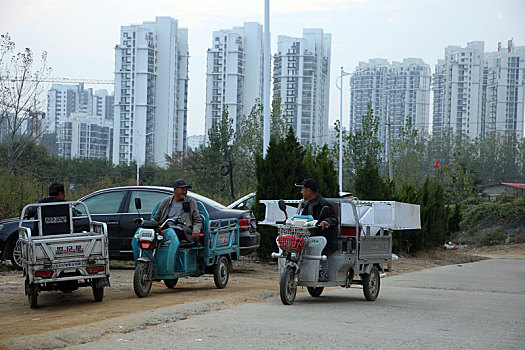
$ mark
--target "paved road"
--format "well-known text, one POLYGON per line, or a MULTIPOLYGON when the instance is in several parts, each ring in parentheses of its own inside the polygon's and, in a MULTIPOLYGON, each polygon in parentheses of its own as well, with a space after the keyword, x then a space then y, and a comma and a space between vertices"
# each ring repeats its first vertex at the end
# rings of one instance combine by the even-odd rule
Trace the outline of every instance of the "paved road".
POLYGON ((525 349, 525 259, 493 259, 469 264, 447 266, 383 279, 379 298, 374 302, 366 302, 360 288, 345 289, 337 288, 325 291, 321 298, 312 298, 306 293, 298 294, 295 304, 291 306, 283 306, 278 298, 273 297, 262 303, 250 303, 223 310, 207 312, 174 322, 151 326, 146 329, 122 334, 108 334, 98 340, 74 347, 94 349, 128 349, 133 348, 174 349, 178 348, 215 349, 316 349, 320 348, 411 349, 525 349))
POLYGON ((361 289, 355 288, 348 290, 340 288, 328 290, 319 298, 312 298, 306 293, 298 294, 295 304, 291 306, 283 306, 278 298, 272 298, 266 302, 247 304, 225 310, 206 313, 173 323, 159 325, 126 334, 108 335, 98 341, 82 345, 77 348, 117 349, 140 348, 170 349, 179 348, 269 349, 323 348, 416 349, 426 348, 435 349, 525 349, 525 259, 493 259, 469 264, 447 266, 383 279, 380 297, 374 302, 365 302, 361 289))

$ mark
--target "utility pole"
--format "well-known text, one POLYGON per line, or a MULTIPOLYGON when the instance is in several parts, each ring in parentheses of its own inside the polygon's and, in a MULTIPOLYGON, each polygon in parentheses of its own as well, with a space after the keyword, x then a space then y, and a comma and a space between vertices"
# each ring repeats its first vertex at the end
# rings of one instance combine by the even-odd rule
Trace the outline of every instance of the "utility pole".
POLYGON ((389 180, 392 181, 394 176, 393 172, 392 155, 391 136, 391 125, 390 116, 387 116, 388 137, 388 162, 389 176, 389 180))
POLYGON ((264 36, 264 44, 263 89, 263 158, 266 158, 267 149, 269 145, 270 133, 270 81, 271 77, 270 62, 270 37, 269 14, 269 0, 265 0, 265 13, 264 36))

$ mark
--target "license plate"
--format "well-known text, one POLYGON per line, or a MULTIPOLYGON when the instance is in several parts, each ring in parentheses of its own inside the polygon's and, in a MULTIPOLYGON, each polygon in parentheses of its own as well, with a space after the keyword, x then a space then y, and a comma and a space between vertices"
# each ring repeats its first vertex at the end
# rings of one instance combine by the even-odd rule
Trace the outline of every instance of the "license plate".
POLYGON ((53 268, 57 268, 74 267, 82 266, 85 264, 82 262, 66 262, 64 263, 57 263, 52 265, 53 268))
POLYGON ((56 256, 61 255, 72 255, 83 254, 84 252, 84 247, 80 244, 74 244, 72 245, 56 246, 55 249, 55 254, 56 256))

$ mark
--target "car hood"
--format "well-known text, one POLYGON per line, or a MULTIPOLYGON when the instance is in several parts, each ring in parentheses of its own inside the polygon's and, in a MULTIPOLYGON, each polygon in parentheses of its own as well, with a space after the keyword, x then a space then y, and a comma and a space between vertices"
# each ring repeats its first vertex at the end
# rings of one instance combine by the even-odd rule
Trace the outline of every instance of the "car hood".
POLYGON ((15 223, 18 225, 18 224, 20 220, 20 218, 19 217, 15 217, 13 218, 8 218, 0 221, 0 224, 4 224, 15 223))

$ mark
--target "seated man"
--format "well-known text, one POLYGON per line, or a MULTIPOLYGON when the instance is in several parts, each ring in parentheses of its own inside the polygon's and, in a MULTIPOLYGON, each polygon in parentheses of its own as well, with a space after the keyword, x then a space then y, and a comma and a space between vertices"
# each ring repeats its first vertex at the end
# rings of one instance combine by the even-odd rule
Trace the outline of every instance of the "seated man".
POLYGON ((168 197, 162 200, 153 218, 155 220, 161 224, 168 219, 180 219, 181 224, 176 224, 170 223, 170 227, 174 230, 178 237, 180 242, 186 241, 193 242, 197 242, 202 228, 202 219, 199 213, 197 204, 195 200, 187 196, 187 189, 192 187, 187 185, 184 179, 179 179, 174 182, 174 194, 172 197, 168 197))
MULTIPOLYGON (((337 226, 339 223, 332 206, 328 201, 319 195, 319 188, 318 183, 315 179, 309 178, 300 183, 296 184, 297 187, 301 187, 301 193, 307 202, 301 213, 303 215, 311 215, 314 219, 319 220, 323 207, 327 207, 329 209, 320 224, 320 230, 318 229, 311 236, 324 236, 328 242, 322 252, 323 255, 328 255, 334 252, 338 249, 337 236, 337 226)), ((328 266, 326 261, 322 261, 319 280, 324 281, 328 280, 327 270, 328 266)))
MULTIPOLYGON (((48 191, 49 197, 41 199, 36 203, 45 203, 62 202, 66 202, 65 188, 63 183, 52 183, 50 186, 48 191)), ((36 218, 37 211, 35 207, 30 207, 25 215, 25 218, 36 218)))

